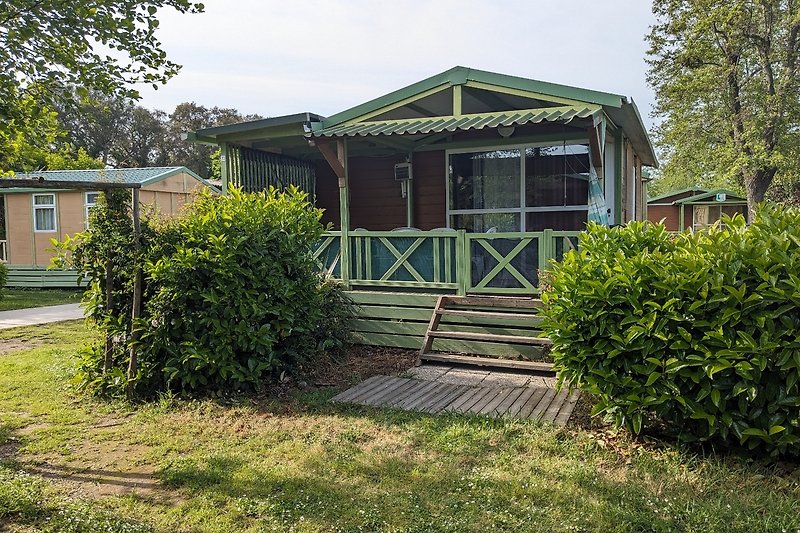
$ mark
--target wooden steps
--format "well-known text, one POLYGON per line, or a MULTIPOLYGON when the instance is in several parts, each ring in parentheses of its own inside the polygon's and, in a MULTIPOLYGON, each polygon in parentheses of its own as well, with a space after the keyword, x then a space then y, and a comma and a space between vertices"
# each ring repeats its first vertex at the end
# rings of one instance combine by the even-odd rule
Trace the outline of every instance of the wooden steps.
POLYGON ((548 363, 523 360, 501 359, 490 357, 475 357, 461 354, 431 353, 434 339, 445 339, 548 347, 553 344, 549 339, 542 337, 459 331, 444 331, 439 329, 444 316, 464 316, 468 317, 500 319, 512 321, 537 321, 538 317, 535 312, 523 312, 527 310, 533 311, 542 307, 541 301, 529 298, 489 296, 472 296, 468 297, 450 296, 442 296, 438 299, 429 323, 417 361, 417 367, 425 360, 448 363, 467 364, 481 366, 520 369, 544 372, 552 372, 552 366, 548 363))

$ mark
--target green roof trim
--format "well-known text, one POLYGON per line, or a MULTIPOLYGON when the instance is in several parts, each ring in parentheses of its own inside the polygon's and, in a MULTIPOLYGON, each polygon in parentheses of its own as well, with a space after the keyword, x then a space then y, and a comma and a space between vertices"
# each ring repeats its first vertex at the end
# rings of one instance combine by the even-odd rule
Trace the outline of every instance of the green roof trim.
POLYGON ((328 117, 323 121, 326 128, 349 121, 415 95, 443 85, 463 85, 470 81, 500 86, 523 91, 554 96, 594 104, 613 107, 621 107, 626 100, 624 96, 557 84, 479 70, 461 66, 457 66, 446 71, 328 117))
POLYGON ((693 193, 685 198, 675 200, 670 204, 676 205, 696 203, 709 198, 714 197, 719 193, 723 193, 737 201, 747 202, 746 198, 739 193, 728 189, 715 189, 713 190, 700 187, 693 187, 672 191, 649 199, 648 203, 657 202, 673 196, 689 193, 693 193))
POLYGON ((602 112, 602 107, 596 106, 563 106, 539 109, 471 114, 411 119, 376 121, 342 124, 313 131, 309 136, 322 137, 342 137, 388 135, 409 135, 461 131, 545 122, 568 122, 573 119, 590 117, 602 112))
POLYGON ((244 133, 273 128, 288 126, 302 126, 308 123, 318 122, 324 119, 322 116, 308 112, 300 113, 250 121, 227 125, 201 129, 194 132, 198 137, 205 137, 216 138, 233 134, 244 133))
MULTIPOLYGON (((185 173, 204 185, 209 187, 216 192, 220 192, 218 188, 186 167, 182 166, 172 167, 153 167, 110 169, 69 170, 60 170, 40 171, 15 174, 14 178, 27 179, 43 179, 45 183, 49 180, 63 182, 92 182, 100 184, 105 183, 114 183, 137 184, 143 187, 163 180, 178 173, 185 173)), ((28 192, 29 189, 2 188, 3 193, 28 192)), ((34 189, 38 191, 44 191, 44 189, 34 189)))
POLYGON ((675 205, 698 203, 716 196, 716 195, 721 193, 727 196, 726 202, 732 201, 737 202, 737 201, 746 203, 747 199, 736 192, 726 189, 717 189, 715 190, 710 190, 703 193, 699 194, 675 201, 675 205))
POLYGON ((710 190, 700 187, 691 187, 687 188, 676 190, 663 194, 648 199, 648 203, 665 199, 669 197, 686 193, 697 193, 695 192, 706 193, 710 190))

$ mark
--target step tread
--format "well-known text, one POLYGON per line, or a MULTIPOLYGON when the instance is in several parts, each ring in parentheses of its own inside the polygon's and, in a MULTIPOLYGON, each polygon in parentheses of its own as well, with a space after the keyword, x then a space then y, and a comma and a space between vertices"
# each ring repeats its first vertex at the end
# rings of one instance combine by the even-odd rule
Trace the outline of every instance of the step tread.
POLYGON ((538 299, 528 298, 497 296, 447 296, 442 298, 442 302, 443 306, 451 305, 470 306, 500 307, 513 308, 538 309, 542 307, 542 301, 538 299))
POLYGON ((535 314, 515 313, 510 313, 486 311, 465 310, 455 309, 437 309, 435 312, 441 315, 446 315, 469 316, 485 318, 497 318, 518 320, 529 319, 541 319, 541 317, 535 314))
POLYGON ((530 370, 542 372, 554 373, 553 367, 551 363, 522 360, 515 360, 476 356, 472 356, 444 353, 428 353, 421 356, 421 360, 448 363, 452 363, 491 367, 530 370))
POLYGON ((548 346, 552 345, 552 341, 548 338, 536 337, 528 337, 509 335, 505 335, 482 333, 429 330, 426 335, 430 337, 438 338, 464 340, 471 340, 493 342, 503 342, 511 344, 519 344, 543 346, 548 346))

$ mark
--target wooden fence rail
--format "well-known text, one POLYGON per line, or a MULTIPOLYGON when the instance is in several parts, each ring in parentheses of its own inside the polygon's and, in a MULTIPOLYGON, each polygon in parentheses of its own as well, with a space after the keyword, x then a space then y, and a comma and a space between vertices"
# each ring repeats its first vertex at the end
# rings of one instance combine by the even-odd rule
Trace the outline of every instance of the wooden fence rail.
POLYGON ((340 279, 345 271, 347 288, 369 287, 374 288, 432 289, 460 294, 534 294, 538 292, 539 272, 547 268, 551 260, 561 260, 568 250, 576 248, 579 232, 546 230, 542 232, 468 233, 463 230, 405 231, 377 231, 353 230, 343 236, 341 232, 327 232, 313 253, 323 270, 340 279), (345 246, 348 254, 341 254, 345 246))

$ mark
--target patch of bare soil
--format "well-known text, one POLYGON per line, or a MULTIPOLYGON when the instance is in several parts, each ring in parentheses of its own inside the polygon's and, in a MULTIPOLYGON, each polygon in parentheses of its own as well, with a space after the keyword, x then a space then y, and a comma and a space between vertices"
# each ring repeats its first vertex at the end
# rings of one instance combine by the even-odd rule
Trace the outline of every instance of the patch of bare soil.
POLYGON ((43 340, 38 338, 34 339, 14 338, 8 339, 0 340, 0 356, 5 355, 25 349, 31 349, 43 345, 43 340))
POLYGON ((44 460, 25 466, 29 472, 51 480, 63 487, 73 496, 84 498, 99 498, 132 494, 143 496, 151 496, 168 492, 157 482, 153 466, 145 464, 137 464, 136 459, 144 456, 147 449, 143 446, 111 442, 98 444, 89 442, 73 452, 73 459, 62 463, 57 460, 44 460))
POLYGON ((351 347, 343 361, 326 361, 317 365, 309 374, 306 380, 311 385, 319 387, 327 387, 346 388, 375 375, 397 375, 411 368, 415 363, 417 355, 417 350, 371 346, 357 345, 351 347))
POLYGON ((16 460, 22 469, 51 481, 74 497, 95 499, 133 494, 143 497, 176 502, 180 501, 180 495, 160 485, 155 475, 155 468, 144 460, 148 451, 147 446, 122 443, 112 440, 93 440, 91 434, 101 435, 109 428, 125 423, 125 418, 103 417, 87 429, 87 439, 78 446, 71 449, 68 461, 56 455, 20 457, 19 452, 22 441, 39 431, 46 429, 50 425, 33 423, 15 431, 11 441, 0 446, 0 459, 16 460))

